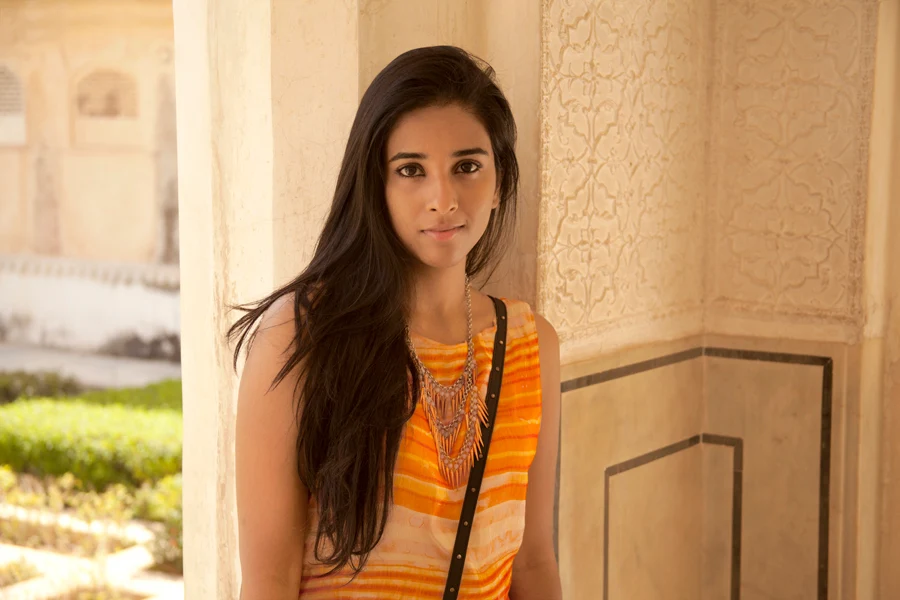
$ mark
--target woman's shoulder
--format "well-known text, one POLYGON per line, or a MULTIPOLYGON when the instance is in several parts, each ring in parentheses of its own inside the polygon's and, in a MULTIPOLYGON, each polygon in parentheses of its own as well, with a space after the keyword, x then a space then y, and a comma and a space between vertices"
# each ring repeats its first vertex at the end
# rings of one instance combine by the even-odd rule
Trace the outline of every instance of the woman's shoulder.
POLYGON ((509 328, 522 328, 527 333, 533 332, 539 340, 546 341, 549 346, 558 345, 558 336, 554 327, 548 320, 532 307, 530 303, 524 300, 505 296, 499 296, 507 308, 509 328))
POLYGON ((504 295, 499 295, 495 298, 502 301, 506 308, 507 312, 510 316, 514 315, 521 315, 525 316, 530 315, 534 316, 534 311, 531 305, 527 301, 504 295))

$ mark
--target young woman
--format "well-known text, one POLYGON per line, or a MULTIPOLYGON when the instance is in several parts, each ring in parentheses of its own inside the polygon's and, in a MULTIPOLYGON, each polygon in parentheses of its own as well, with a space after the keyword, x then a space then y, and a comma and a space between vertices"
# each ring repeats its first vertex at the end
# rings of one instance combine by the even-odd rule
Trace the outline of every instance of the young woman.
POLYGON ((333 202, 311 263, 297 278, 262 301, 249 305, 230 333, 238 341, 234 357, 249 347, 239 391, 236 431, 236 476, 243 600, 378 598, 554 599, 562 597, 553 547, 553 507, 560 404, 559 346, 554 328, 522 301, 487 297, 472 285, 490 275, 515 224, 518 167, 514 151, 516 131, 510 107, 494 81, 493 70, 456 47, 432 47, 401 54, 376 77, 361 100, 341 166, 333 202))

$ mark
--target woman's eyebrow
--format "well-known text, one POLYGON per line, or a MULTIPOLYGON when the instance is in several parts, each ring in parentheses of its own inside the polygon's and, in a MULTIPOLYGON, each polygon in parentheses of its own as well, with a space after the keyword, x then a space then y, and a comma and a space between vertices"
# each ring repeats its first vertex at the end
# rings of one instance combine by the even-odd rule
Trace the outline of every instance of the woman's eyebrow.
POLYGON ((488 156, 489 154, 487 151, 479 147, 474 147, 468 149, 460 150, 453 153, 452 157, 458 157, 476 155, 481 155, 488 156))
POLYGON ((415 159, 422 160, 427 159, 427 155, 420 153, 399 152, 392 157, 389 161, 389 163, 399 160, 411 159, 415 159))
MULTIPOLYGON (((424 160, 429 157, 425 154, 421 153, 403 152, 399 152, 389 159, 388 163, 400 160, 407 160, 411 159, 418 160, 424 160)), ((475 155, 480 155, 489 156, 488 152, 482 148, 477 147, 454 151, 451 156, 455 157, 459 157, 475 155)))

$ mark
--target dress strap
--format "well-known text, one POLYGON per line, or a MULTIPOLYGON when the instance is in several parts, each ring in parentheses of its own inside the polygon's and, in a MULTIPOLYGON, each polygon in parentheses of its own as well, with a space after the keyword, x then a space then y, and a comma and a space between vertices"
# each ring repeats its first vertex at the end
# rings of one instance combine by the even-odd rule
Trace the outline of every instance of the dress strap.
POLYGON ((456 600, 459 592, 469 540, 472 528, 492 435, 501 389, 507 337, 507 312, 505 303, 501 300, 491 297, 495 307, 497 326, 492 358, 492 366, 488 384, 486 401, 488 416, 486 423, 482 424, 482 435, 483 447, 480 455, 474 463, 470 472, 464 499, 444 593, 443 600, 456 600))

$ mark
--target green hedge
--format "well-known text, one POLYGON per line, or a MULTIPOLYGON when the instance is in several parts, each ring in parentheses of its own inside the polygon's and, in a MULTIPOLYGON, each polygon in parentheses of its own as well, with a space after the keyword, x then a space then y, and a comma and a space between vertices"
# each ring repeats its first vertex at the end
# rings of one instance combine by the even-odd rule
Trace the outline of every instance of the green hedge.
POLYGON ((139 487, 141 483, 180 473, 182 450, 182 418, 180 412, 172 410, 151 410, 111 404, 104 406, 76 400, 62 402, 50 399, 37 399, 24 402, 16 402, 0 407, 0 464, 7 464, 20 473, 57 476, 70 473, 90 487, 100 490, 113 483, 121 483, 131 487, 139 487))
POLYGON ((182 388, 180 380, 169 380, 139 388, 113 389, 95 391, 84 393, 76 398, 86 403, 100 405, 111 405, 116 404, 124 406, 167 409, 181 411, 182 407, 182 388))
POLYGON ((79 393, 83 390, 83 386, 75 379, 50 372, 32 373, 22 371, 0 372, 0 405, 6 404, 23 397, 36 397, 67 396, 79 393))
POLYGON ((50 372, 40 373, 30 373, 22 371, 13 372, 0 372, 0 405, 27 398, 55 397, 61 399, 79 399, 91 404, 106 405, 116 404, 127 406, 181 410, 182 403, 181 380, 169 380, 138 388, 110 389, 87 391, 85 387, 75 379, 50 372))

